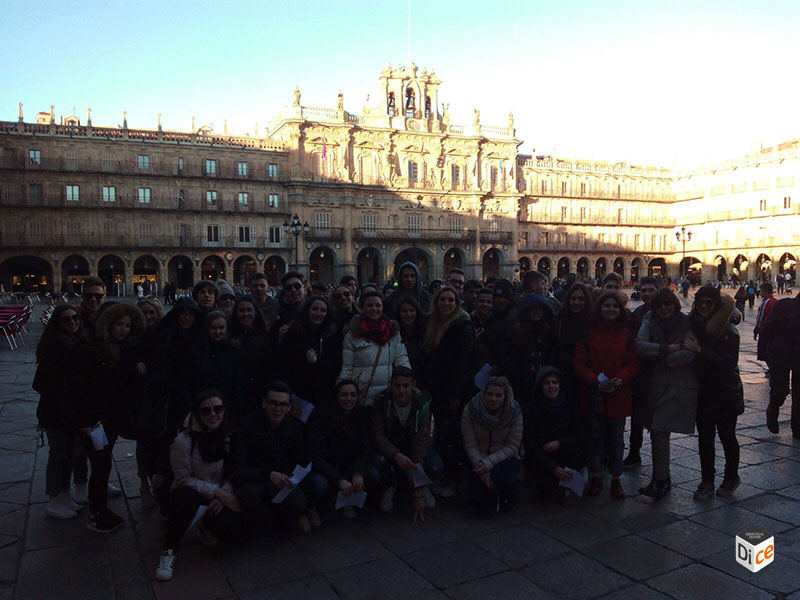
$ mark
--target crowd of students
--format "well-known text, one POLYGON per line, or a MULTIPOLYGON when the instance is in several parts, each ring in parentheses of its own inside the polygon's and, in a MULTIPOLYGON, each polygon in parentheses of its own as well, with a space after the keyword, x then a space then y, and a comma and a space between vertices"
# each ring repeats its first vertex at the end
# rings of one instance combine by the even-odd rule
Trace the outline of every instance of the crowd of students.
MULTIPOLYGON (((46 484, 48 517, 73 519, 88 501, 88 529, 111 533, 125 524, 107 505, 113 445, 118 437, 136 439, 142 506, 160 509, 167 522, 157 580, 172 577, 176 546, 195 520, 208 545, 220 539, 238 541, 278 528, 305 535, 321 523, 319 509, 341 492, 343 517, 355 518, 363 491, 385 511, 392 510, 400 494, 409 498, 414 521, 424 521, 425 510, 461 491, 477 510, 511 512, 522 473, 536 482, 539 499, 572 506, 578 497, 562 484, 587 467, 589 496, 602 494, 604 470, 611 472, 609 496, 623 501, 627 494, 619 479, 623 469, 639 465, 644 428, 652 441, 652 482, 638 491, 657 500, 670 491, 670 433, 698 433, 702 481, 694 495, 697 500, 733 494, 740 482, 736 421, 744 406, 738 369, 739 339, 733 300, 709 285, 698 290, 689 316, 675 294, 647 276, 639 284, 643 304, 631 313, 618 275, 609 273, 599 287, 573 277, 553 291, 545 273, 526 271, 517 292, 509 280, 476 281, 454 268, 433 295, 424 288, 417 266, 409 262, 399 268, 396 286, 361 285, 348 275, 338 285, 309 288, 296 271, 283 276, 276 299, 263 273, 251 274, 246 295, 236 295, 228 284, 200 281, 165 314, 157 299, 139 298, 136 304, 106 301, 101 279, 86 279, 79 304, 57 306, 41 338, 34 387, 41 395, 37 417, 50 445, 46 484), (715 488, 715 435, 725 450, 725 472, 719 487, 715 488), (625 422, 631 416, 630 454, 623 459, 625 422), (87 487, 85 481, 87 459, 92 468, 87 487)), ((761 328, 763 338, 777 328, 761 328)))

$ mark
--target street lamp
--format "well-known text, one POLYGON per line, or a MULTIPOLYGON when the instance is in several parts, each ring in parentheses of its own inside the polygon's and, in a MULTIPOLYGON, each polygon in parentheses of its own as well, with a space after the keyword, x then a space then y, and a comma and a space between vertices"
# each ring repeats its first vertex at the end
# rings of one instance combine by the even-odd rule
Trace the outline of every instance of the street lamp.
POLYGON ((683 251, 682 251, 681 274, 680 272, 681 277, 686 277, 686 266, 685 262, 686 256, 686 243, 691 240, 692 235, 692 231, 687 231, 685 226, 682 226, 680 230, 676 232, 676 237, 677 241, 682 243, 683 251))
POLYGON ((295 214, 290 222, 285 221, 283 225, 284 234, 288 236, 291 232, 295 239, 295 265, 294 270, 298 270, 299 254, 299 237, 303 234, 307 234, 309 229, 309 225, 307 221, 301 223, 299 216, 295 214))

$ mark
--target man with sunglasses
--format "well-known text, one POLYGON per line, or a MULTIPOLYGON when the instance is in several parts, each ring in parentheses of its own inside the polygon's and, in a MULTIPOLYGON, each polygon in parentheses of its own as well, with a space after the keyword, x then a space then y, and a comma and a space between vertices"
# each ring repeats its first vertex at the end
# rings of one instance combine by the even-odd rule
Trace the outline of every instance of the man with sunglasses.
POLYGON ((260 272, 256 272, 251 275, 248 281, 248 287, 253 297, 261 308, 268 327, 278 318, 278 302, 269 293, 269 284, 266 275, 260 272))
POLYGON ((80 305, 80 312, 82 323, 82 330, 89 340, 96 340, 95 326, 99 313, 101 307, 106 297, 106 288, 103 280, 98 277, 88 277, 84 282, 80 305))
POLYGON ((299 272, 291 271, 283 276, 281 280, 281 289, 277 314, 277 318, 272 327, 272 332, 276 346, 280 345, 286 332, 294 321, 299 317, 301 313, 306 300, 306 289, 303 280, 303 276, 299 272))
POLYGON ((332 302, 332 317, 344 336, 349 330, 351 321, 355 317, 357 313, 354 307, 354 297, 351 288, 346 284, 341 284, 334 288, 331 298, 332 302))

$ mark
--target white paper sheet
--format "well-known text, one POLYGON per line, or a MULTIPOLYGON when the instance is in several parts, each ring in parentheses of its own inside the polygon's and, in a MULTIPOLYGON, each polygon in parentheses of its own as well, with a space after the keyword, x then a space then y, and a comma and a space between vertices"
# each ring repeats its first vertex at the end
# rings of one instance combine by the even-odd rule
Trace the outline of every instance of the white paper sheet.
POLYGON ((109 442, 103 427, 102 423, 100 423, 91 430, 90 434, 90 438, 95 449, 99 451, 104 449, 105 447, 109 445, 109 442))
POLYGON ((273 498, 271 502, 277 504, 282 502, 292 491, 311 471, 312 463, 311 462, 305 467, 300 467, 300 464, 295 466, 293 473, 290 477, 294 487, 291 488, 287 487, 282 488, 273 498))
POLYGON ((563 469, 573 475, 569 481, 559 481, 559 485, 573 491, 578 497, 582 497, 586 481, 581 473, 568 467, 563 467, 563 469))
POLYGON ((486 383, 490 377, 491 365, 487 363, 485 363, 474 377, 474 384, 478 389, 483 390, 486 383))
POLYGON ((349 497, 345 496, 341 490, 337 495, 335 506, 335 510, 348 506, 352 506, 358 508, 363 508, 367 495, 365 491, 357 492, 352 493, 349 497))
POLYGON ((302 422, 307 423, 310 416, 314 409, 314 405, 294 394, 291 394, 291 399, 293 406, 293 413, 296 408, 299 414, 296 414, 296 418, 302 422))
POLYGON ((208 509, 208 505, 202 505, 198 507, 198 508, 192 522, 187 530, 188 531, 194 527, 203 517, 206 513, 208 509))
POLYGON ((417 488, 425 486, 432 485, 432 482, 425 472, 421 464, 422 463, 416 463, 414 468, 409 471, 414 487, 417 488))

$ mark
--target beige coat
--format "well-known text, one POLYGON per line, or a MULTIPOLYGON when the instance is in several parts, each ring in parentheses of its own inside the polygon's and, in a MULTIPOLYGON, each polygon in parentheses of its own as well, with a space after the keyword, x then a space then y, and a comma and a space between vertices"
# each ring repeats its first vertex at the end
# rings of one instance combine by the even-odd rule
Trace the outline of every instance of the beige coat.
POLYGON ((462 412, 461 425, 462 436, 466 453, 473 467, 477 467, 478 463, 482 463, 487 470, 491 470, 495 465, 507 459, 519 456, 523 433, 523 419, 521 410, 510 426, 500 429, 491 430, 484 424, 473 419, 467 406, 462 412))

